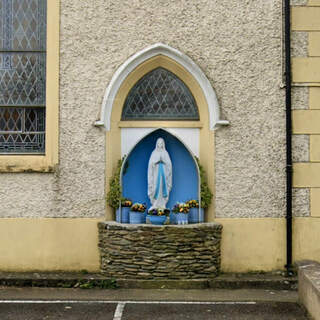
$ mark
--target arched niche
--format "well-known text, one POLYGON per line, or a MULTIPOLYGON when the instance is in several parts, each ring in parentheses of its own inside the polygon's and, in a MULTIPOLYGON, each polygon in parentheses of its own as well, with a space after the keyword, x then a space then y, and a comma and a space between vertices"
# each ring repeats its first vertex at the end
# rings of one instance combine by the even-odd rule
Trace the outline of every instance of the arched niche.
MULTIPOLYGON (((184 144, 193 148, 207 174, 208 184, 214 194, 214 129, 219 125, 224 125, 229 123, 219 118, 219 105, 214 91, 209 81, 201 70, 189 57, 174 49, 162 44, 157 44, 143 50, 130 58, 116 71, 106 91, 101 111, 101 119, 95 123, 102 126, 106 129, 106 193, 109 188, 109 181, 117 165, 118 160, 125 155, 124 150, 128 150, 127 146, 133 145, 148 132, 161 128, 171 133, 175 133, 184 144), (139 80, 156 68, 164 68, 177 76, 188 88, 194 97, 199 113, 199 120, 162 121, 158 120, 148 120, 122 121, 121 116, 125 101, 130 91, 139 80)), ((214 201, 207 210, 208 221, 212 221, 214 217, 214 201)), ((111 221, 114 217, 112 208, 106 207, 106 219, 111 221)))
POLYGON ((199 200, 199 170, 195 159, 190 150, 177 138, 166 130, 161 129, 157 129, 146 136, 137 143, 125 159, 121 173, 121 177, 123 196, 130 199, 135 202, 146 203, 148 209, 151 205, 150 200, 147 195, 147 178, 148 162, 151 154, 155 147, 156 140, 161 137, 165 140, 166 149, 171 159, 172 165, 172 175, 173 179, 172 188, 167 206, 168 208, 172 208, 176 202, 184 202, 191 199, 195 199, 199 200))

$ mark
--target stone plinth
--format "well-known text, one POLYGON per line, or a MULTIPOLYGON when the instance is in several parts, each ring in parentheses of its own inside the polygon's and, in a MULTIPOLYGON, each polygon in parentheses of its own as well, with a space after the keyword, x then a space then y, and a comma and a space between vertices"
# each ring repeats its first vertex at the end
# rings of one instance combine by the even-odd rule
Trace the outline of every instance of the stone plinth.
POLYGON ((297 263, 298 265, 298 281, 299 285, 298 286, 299 298, 300 302, 304 305, 314 320, 320 320, 320 263, 315 261, 302 261, 297 263))
POLYGON ((120 224, 115 222, 99 222, 99 245, 101 261, 101 271, 108 276, 120 279, 122 278, 133 279, 199 279, 212 278, 218 275, 220 268, 220 250, 222 226, 217 223, 209 223, 186 225, 169 225, 165 226, 120 224))

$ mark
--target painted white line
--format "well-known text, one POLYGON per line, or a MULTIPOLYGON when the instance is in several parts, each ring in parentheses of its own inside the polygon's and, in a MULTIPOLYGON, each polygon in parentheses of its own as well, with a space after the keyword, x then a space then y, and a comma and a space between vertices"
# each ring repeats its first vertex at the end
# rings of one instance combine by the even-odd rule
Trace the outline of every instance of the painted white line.
POLYGON ((254 301, 211 301, 213 302, 205 301, 138 301, 130 300, 126 301, 90 300, 0 300, 0 304, 78 304, 125 304, 180 304, 187 305, 185 304, 208 305, 251 305, 258 303, 254 301))
POLYGON ((113 320, 121 320, 123 312, 125 305, 125 303, 121 303, 123 302, 119 303, 118 302, 117 308, 116 308, 113 320))

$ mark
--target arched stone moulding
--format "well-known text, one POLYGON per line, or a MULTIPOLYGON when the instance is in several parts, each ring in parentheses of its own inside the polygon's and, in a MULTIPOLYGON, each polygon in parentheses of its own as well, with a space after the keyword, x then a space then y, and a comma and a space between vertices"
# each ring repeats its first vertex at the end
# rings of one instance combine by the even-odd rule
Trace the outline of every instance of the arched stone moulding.
POLYGON ((111 128, 111 116, 114 100, 120 87, 130 73, 142 63, 156 56, 163 55, 175 61, 183 67, 193 76, 200 86, 205 96, 207 103, 209 115, 209 124, 210 130, 214 130, 220 125, 229 125, 228 121, 220 119, 220 115, 219 104, 215 92, 206 76, 200 68, 186 55, 175 49, 174 49, 167 45, 161 43, 157 43, 142 50, 131 57, 123 64, 118 68, 106 90, 101 109, 100 120, 95 122, 95 126, 104 126, 108 132, 111 128))

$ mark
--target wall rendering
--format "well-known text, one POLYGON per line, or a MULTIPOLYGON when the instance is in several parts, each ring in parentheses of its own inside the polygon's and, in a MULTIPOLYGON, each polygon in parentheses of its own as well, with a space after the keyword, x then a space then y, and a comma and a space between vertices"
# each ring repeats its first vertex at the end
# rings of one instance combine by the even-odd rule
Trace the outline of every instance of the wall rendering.
MULTIPOLYGON (((105 217, 106 163, 106 151, 112 146, 107 144, 104 130, 93 125, 98 120, 105 90, 117 68, 135 53, 155 43, 162 42, 188 55, 204 72, 217 94, 223 118, 230 121, 230 126, 221 128, 214 132, 214 151, 212 165, 208 170, 214 183, 214 215, 224 226, 222 238, 222 271, 268 270, 284 268, 285 260, 285 104, 283 84, 282 5, 278 0, 239 1, 235 0, 162 1, 144 0, 103 1, 51 0, 60 3, 60 15, 56 15, 56 25, 60 19, 59 60, 59 144, 53 141, 59 149, 59 162, 51 172, 4 172, 0 173, 1 228, 8 231, 0 236, 8 245, 1 255, 0 270, 71 270, 82 269, 99 270, 97 233, 91 227, 105 217), (73 233, 66 232, 63 239, 69 244, 68 250, 57 243, 62 231, 56 225, 81 226, 88 252, 81 256, 83 242, 73 241, 73 233), (33 235, 40 230, 42 223, 52 236, 37 242, 33 235), (249 249, 260 250, 261 255, 251 255, 244 261, 240 259, 249 249), (21 266, 19 253, 28 248, 29 258, 21 266), (21 223, 27 223, 29 232, 21 232, 21 223), (229 11, 236 13, 230 18, 229 11)), ((296 218, 294 226, 294 258, 320 259, 320 252, 316 249, 317 237, 316 228, 320 214, 319 189, 320 133, 317 123, 319 116, 320 79, 319 66, 320 2, 315 0, 293 2, 292 18, 293 74, 294 86, 293 90, 294 166, 294 214, 296 218), (302 241, 308 233, 308 241, 302 241)))

